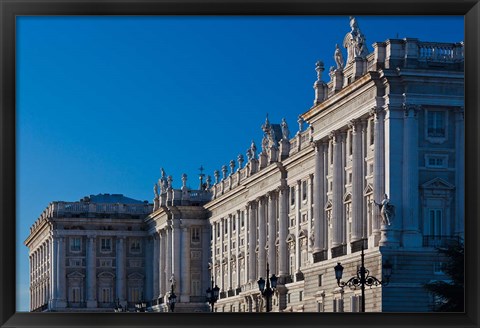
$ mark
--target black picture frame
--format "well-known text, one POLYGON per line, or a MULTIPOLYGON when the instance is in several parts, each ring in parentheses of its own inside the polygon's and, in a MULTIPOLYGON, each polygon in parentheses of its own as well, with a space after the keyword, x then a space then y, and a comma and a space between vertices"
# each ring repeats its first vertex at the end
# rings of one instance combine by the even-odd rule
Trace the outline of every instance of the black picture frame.
POLYGON ((371 0, 300 0, 252 0, 248 1, 208 0, 83 0, 0 0, 0 193, 0 327, 182 327, 205 326, 262 326, 315 327, 319 326, 352 327, 372 326, 423 327, 427 326, 444 327, 478 327, 479 268, 478 253, 479 249, 478 238, 480 234, 478 223, 480 198, 478 191, 479 143, 480 76, 479 72, 480 44, 480 5, 478 0, 395 0, 391 1, 371 0), (465 145, 466 161, 465 202, 466 292, 465 313, 331 313, 319 314, 313 313, 237 314, 219 313, 173 314, 155 313, 131 315, 114 313, 82 314, 56 313, 16 313, 15 232, 16 205, 15 90, 15 17, 19 15, 173 15, 181 15, 407 15, 465 15, 465 116, 466 134, 465 145))

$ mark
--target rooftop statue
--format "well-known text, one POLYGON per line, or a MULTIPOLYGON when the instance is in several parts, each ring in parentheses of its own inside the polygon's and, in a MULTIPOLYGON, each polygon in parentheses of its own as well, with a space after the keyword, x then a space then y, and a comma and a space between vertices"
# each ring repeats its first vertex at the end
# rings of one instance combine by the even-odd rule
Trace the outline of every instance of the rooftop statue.
POLYGON ((288 141, 289 139, 290 132, 289 131, 288 125, 285 119, 286 118, 282 118, 281 126, 282 130, 282 139, 288 141))
POLYGON ((365 59, 368 53, 368 50, 366 46, 366 39, 362 32, 361 32, 358 24, 355 17, 350 16, 350 23, 351 31, 345 36, 343 45, 347 50, 348 57, 347 58, 347 63, 351 62, 356 58, 361 58, 365 59))
POLYGON ((394 205, 390 204, 390 201, 387 194, 384 194, 384 198, 381 203, 378 203, 374 200, 375 205, 379 206, 381 215, 383 220, 383 223, 386 224, 391 225, 391 223, 395 215, 395 209, 394 205))
POLYGON ((336 44, 336 48, 335 50, 334 57, 337 67, 338 70, 343 69, 344 66, 344 62, 343 55, 340 48, 339 48, 338 44, 336 44))

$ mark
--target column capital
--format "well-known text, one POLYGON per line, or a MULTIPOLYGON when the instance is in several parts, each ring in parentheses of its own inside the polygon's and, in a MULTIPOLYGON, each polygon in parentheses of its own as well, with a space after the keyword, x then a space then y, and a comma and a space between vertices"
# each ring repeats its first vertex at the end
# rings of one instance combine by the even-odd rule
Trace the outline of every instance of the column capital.
POLYGON ((402 109, 403 107, 405 117, 409 117, 411 112, 413 115, 413 117, 417 117, 418 112, 422 109, 422 106, 417 104, 413 104, 405 102, 402 105, 402 109))
POLYGON ((276 190, 270 190, 272 191, 268 191, 266 194, 266 197, 270 200, 274 200, 276 198, 277 192, 276 190))
POLYGON ((363 119, 357 118, 349 121, 348 124, 349 129, 351 129, 353 133, 357 133, 360 127, 362 120, 363 119))
POLYGON ((381 106, 374 106, 369 110, 369 114, 372 118, 373 116, 375 120, 377 120, 379 119, 381 115, 385 113, 385 108, 381 106))

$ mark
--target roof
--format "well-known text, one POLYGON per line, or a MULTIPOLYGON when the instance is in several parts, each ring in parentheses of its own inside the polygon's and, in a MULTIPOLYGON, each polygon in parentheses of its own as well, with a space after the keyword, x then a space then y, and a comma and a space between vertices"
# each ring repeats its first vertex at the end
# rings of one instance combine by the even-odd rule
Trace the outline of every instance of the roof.
POLYGON ((137 200, 125 196, 122 194, 110 194, 106 193, 104 194, 92 195, 84 197, 81 201, 93 203, 110 203, 131 204, 143 204, 144 202, 145 201, 137 200))

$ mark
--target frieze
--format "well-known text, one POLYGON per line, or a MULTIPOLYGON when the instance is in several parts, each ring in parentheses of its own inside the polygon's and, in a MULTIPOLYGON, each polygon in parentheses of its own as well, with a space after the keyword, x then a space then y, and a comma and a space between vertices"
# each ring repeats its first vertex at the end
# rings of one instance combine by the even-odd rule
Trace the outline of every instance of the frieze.
POLYGON ((357 96, 348 101, 344 104, 334 109, 330 109, 315 125, 315 131, 330 131, 332 126, 339 122, 343 122, 347 123, 349 119, 352 115, 358 115, 358 109, 365 106, 367 103, 376 101, 376 88, 374 87, 368 91, 357 96))

